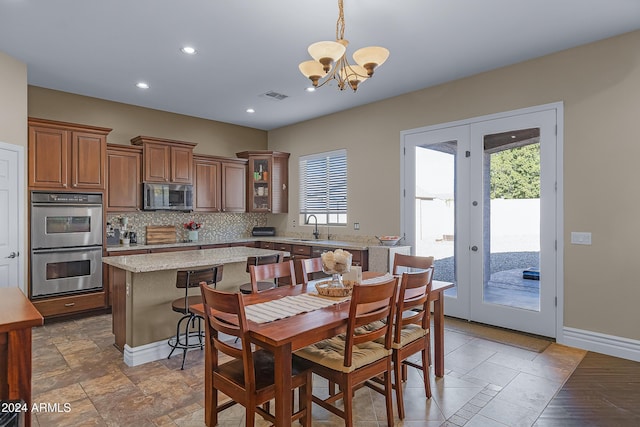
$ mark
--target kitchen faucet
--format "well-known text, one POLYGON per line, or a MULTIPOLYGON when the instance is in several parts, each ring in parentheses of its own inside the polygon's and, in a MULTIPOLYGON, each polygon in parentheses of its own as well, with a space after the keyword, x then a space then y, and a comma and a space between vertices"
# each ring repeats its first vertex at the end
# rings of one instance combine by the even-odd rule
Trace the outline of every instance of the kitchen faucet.
POLYGON ((319 239, 320 234, 318 230, 318 222, 317 217, 313 214, 312 214, 308 216, 306 221, 305 224, 309 224, 311 218, 312 216, 315 220, 315 230, 313 233, 313 234, 315 237, 315 239, 319 239))

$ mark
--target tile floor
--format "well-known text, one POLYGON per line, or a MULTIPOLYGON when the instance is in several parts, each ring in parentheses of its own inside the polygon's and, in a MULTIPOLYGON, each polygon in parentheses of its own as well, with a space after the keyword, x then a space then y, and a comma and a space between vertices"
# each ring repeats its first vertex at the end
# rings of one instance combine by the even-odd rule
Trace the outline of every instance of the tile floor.
MULTIPOLYGON (((110 314, 83 319, 49 324, 33 330, 33 399, 35 403, 60 403, 59 412, 39 412, 33 418, 33 425, 42 427, 75 426, 203 426, 203 351, 189 352, 184 372, 180 370, 181 356, 130 368, 122 362, 122 355, 113 345, 110 314)), ((409 368, 410 377, 405 385, 406 415, 404 422, 397 421, 396 425, 409 427, 462 426, 531 426, 583 357, 586 352, 553 343, 542 354, 469 335, 449 328, 446 332, 445 378, 432 379, 433 398, 426 401, 419 372, 409 368)), ((383 397, 365 387, 356 392, 357 403, 354 420, 357 427, 386 426, 383 397)), ((222 413, 220 426, 244 426, 244 408, 236 406, 222 413)), ((342 420, 314 405, 313 426, 342 426, 342 420)), ((326 393, 326 384, 319 380, 314 386, 314 393, 326 393)))

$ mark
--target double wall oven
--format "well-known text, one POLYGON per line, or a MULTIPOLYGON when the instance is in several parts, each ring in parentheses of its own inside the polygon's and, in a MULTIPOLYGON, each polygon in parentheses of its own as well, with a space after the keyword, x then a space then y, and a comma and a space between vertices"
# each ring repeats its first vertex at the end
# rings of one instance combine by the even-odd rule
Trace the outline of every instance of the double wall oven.
POLYGON ((67 193, 31 192, 31 297, 35 298, 96 290, 102 289, 102 259, 103 213, 102 194, 90 193, 67 193))

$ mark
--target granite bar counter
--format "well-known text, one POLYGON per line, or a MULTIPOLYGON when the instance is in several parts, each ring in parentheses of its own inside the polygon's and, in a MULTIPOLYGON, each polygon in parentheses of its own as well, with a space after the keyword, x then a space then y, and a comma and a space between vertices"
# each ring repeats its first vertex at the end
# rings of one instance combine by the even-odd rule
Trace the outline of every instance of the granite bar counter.
POLYGON ((246 244, 250 246, 258 242, 267 242, 319 247, 334 248, 341 248, 347 250, 367 250, 371 245, 366 243, 349 241, 312 239, 287 237, 262 236, 258 237, 240 237, 231 239, 209 240, 202 240, 195 242, 180 242, 148 245, 144 244, 129 245, 127 246, 119 245, 107 246, 106 252, 117 252, 147 250, 170 248, 186 248, 218 245, 222 246, 246 244))
MULTIPOLYGON (((167 341, 175 332, 176 325, 181 315, 172 311, 170 302, 184 296, 184 290, 175 287, 177 269, 195 269, 218 264, 224 264, 222 281, 218 283, 217 289, 236 292, 241 284, 249 281, 249 276, 246 272, 246 259, 250 256, 269 255, 277 253, 288 256, 288 252, 246 247, 230 247, 226 248, 191 250, 189 251, 103 257, 103 263, 109 265, 109 284, 112 294, 113 330, 115 337, 115 344, 124 354, 124 360, 127 365, 133 366, 167 357, 170 351, 167 341)), ((190 289, 190 294, 196 295, 200 292, 198 288, 190 289)))

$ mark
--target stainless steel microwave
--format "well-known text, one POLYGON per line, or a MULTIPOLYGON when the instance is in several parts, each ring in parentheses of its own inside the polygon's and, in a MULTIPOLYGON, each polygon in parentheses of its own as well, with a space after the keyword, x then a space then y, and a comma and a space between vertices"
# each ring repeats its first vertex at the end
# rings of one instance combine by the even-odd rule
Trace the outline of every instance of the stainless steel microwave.
POLYGON ((185 184, 144 183, 143 188, 143 210, 164 210, 187 211, 193 210, 193 186, 185 184))

